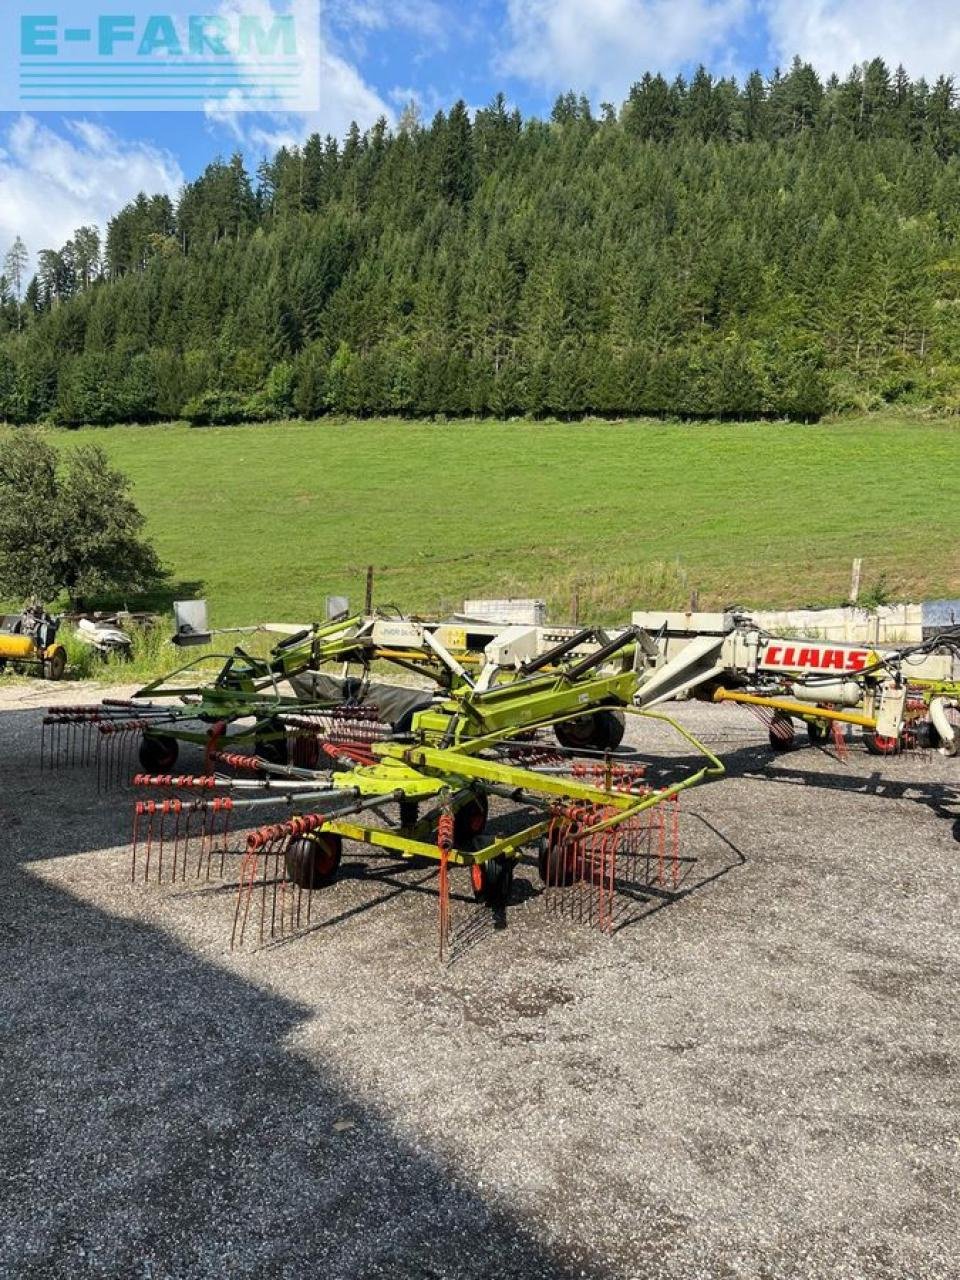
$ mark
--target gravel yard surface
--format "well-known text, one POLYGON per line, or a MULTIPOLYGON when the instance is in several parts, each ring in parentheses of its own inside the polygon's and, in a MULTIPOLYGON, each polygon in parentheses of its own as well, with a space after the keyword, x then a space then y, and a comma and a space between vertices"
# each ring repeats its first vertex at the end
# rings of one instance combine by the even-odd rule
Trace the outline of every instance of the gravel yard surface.
MULTIPOLYGON (((9 685, 0 695, 1 951, 0 1005, 0 1276, 183 1279, 198 1277, 572 1277, 947 1280, 960 1274, 960 944, 960 763, 929 754, 879 762, 854 746, 846 763, 813 748, 772 759, 762 726, 734 709, 683 704, 675 715, 723 754, 731 776, 683 798, 684 891, 674 899, 655 893, 632 902, 625 926, 611 939, 546 913, 532 867, 520 870, 504 931, 467 901, 466 873, 454 872, 455 960, 437 962, 436 874, 348 847, 341 882, 314 900, 312 930, 293 941, 229 952, 234 896, 230 885, 130 886, 130 794, 97 797, 95 774, 38 771, 40 703, 78 700, 77 686, 9 685)), ((633 736, 662 778, 692 765, 687 746, 652 722, 633 736)))

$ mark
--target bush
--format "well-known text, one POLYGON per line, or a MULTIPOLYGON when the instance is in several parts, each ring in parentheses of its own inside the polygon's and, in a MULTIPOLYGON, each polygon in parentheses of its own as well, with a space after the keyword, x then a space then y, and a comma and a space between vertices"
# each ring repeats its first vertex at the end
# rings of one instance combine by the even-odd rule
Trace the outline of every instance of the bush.
POLYGON ((164 575, 157 555, 141 534, 145 520, 129 496, 130 483, 123 474, 111 468, 102 449, 91 445, 67 451, 65 459, 34 430, 8 430, 0 441, 0 596, 40 599, 49 602, 65 591, 75 606, 90 597, 142 591, 158 583, 164 575))

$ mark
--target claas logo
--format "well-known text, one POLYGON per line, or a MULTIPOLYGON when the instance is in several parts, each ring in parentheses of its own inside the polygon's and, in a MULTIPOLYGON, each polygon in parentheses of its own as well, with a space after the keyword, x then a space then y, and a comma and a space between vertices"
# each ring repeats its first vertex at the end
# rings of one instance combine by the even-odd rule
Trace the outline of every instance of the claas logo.
POLYGON ((822 646, 769 644, 760 665, 786 670, 815 670, 851 673, 862 672, 868 667, 872 655, 869 650, 834 648, 822 646))

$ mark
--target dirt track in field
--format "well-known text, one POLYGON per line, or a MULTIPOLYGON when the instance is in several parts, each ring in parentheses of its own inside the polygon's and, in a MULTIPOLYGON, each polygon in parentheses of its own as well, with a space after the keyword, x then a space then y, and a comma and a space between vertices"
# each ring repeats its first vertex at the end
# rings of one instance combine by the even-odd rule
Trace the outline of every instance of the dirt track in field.
MULTIPOLYGON (((311 931, 293 941, 230 953, 231 887, 129 885, 129 797, 100 798, 89 774, 38 772, 39 702, 76 700, 78 688, 14 685, 0 694, 0 859, 2 1203, 2 1277, 466 1277, 863 1278, 942 1280, 960 1273, 960 1026, 960 762, 920 755, 881 763, 854 747, 846 764, 809 748, 771 761, 762 728, 735 710, 682 705, 676 715, 723 753, 732 776, 689 794, 683 812, 684 892, 638 896, 612 940, 545 913, 533 869, 522 868, 503 932, 467 901, 464 873, 454 882, 455 961, 438 965, 436 875, 349 848, 340 884, 314 901, 311 931)), ((670 776, 693 762, 664 726, 646 725, 637 743, 670 776)))

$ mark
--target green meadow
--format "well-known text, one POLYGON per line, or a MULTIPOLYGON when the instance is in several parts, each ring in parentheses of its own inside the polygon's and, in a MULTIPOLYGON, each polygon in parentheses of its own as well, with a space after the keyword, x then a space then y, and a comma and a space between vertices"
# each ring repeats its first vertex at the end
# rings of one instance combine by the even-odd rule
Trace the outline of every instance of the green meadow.
POLYGON ((206 595, 213 625, 321 618, 326 594, 342 594, 362 608, 366 565, 375 566, 375 603, 422 611, 459 608, 467 596, 533 595, 546 598, 557 621, 569 617, 578 594, 582 618, 620 620, 634 607, 684 606, 697 589, 701 607, 730 605, 781 606, 839 602, 848 590, 852 557, 864 557, 863 587, 873 597, 960 595, 960 427, 953 421, 889 417, 822 423, 684 424, 653 421, 555 423, 480 421, 433 423, 386 420, 297 422, 222 428, 157 425, 50 432, 64 448, 96 441, 133 481, 135 496, 170 575, 169 589, 151 602, 160 606, 179 596, 206 595))

